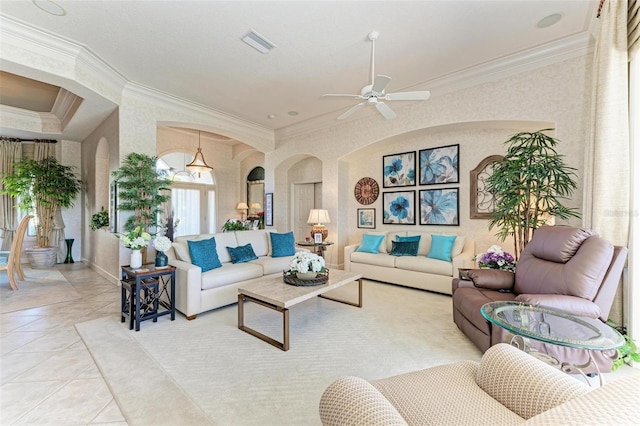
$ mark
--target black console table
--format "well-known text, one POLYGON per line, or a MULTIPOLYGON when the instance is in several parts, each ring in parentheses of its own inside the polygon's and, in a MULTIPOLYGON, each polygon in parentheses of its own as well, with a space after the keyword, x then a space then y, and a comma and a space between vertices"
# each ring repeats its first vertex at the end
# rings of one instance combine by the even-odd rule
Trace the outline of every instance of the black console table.
POLYGON ((129 329, 140 331, 140 322, 151 319, 156 323, 159 316, 170 315, 171 321, 175 320, 175 267, 171 266, 159 268, 152 263, 144 265, 140 268, 134 269, 129 266, 122 266, 121 295, 121 322, 125 322, 125 318, 129 317, 129 329))

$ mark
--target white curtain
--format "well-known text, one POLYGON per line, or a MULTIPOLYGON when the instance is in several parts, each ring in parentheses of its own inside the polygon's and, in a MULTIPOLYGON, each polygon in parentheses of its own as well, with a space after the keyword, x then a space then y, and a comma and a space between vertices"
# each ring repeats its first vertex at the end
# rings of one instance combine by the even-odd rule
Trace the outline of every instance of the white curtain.
MULTIPOLYGON (((15 199, 6 194, 0 194, 0 229, 2 232, 2 242, 1 251, 9 251, 18 222, 17 212, 15 199)), ((13 172, 13 165, 22 159, 22 145, 18 140, 3 138, 0 141, 0 190, 4 190, 4 186, 1 182, 2 177, 9 173, 13 172)))

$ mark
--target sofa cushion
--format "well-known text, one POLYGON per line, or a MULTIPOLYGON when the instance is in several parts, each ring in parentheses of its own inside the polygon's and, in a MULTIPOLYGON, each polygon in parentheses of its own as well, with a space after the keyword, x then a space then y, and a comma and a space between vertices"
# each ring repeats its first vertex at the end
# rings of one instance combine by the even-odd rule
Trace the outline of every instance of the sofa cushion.
POLYGON ((514 272, 491 269, 471 269, 467 274, 473 283, 475 287, 497 290, 511 290, 514 284, 515 276, 514 272))
POLYGON ((384 267, 394 268, 395 266, 396 259, 401 259, 399 258, 388 254, 374 253, 370 253, 360 252, 356 251, 351 254, 351 262, 356 263, 366 264, 379 266, 384 267))
MULTIPOLYGON (((383 237, 382 242, 377 250, 381 253, 390 253, 391 249, 391 241, 395 234, 389 233, 385 231, 370 231, 365 234, 368 235, 379 235, 383 237)), ((406 235, 406 232, 400 232, 399 235, 406 235)))
POLYGON ((219 268, 222 266, 217 254, 215 237, 209 238, 211 239, 196 241, 187 241, 189 248, 190 256, 194 265, 199 266, 202 270, 202 272, 206 272, 212 269, 219 268))
POLYGON ((263 276, 263 268, 259 265, 251 263, 234 264, 229 262, 230 263, 224 263, 221 268, 214 269, 202 274, 201 283, 202 290, 204 290, 221 287, 232 284, 251 279, 258 278, 263 276))
POLYGON ((464 236, 451 235, 443 234, 445 236, 454 236, 456 237, 454 245, 452 249, 451 256, 453 258, 454 258, 462 253, 466 241, 466 237, 464 236))
POLYGON ((283 270, 288 270, 290 263, 294 256, 276 257, 266 256, 262 256, 257 259, 250 262, 251 264, 255 264, 260 265, 263 269, 263 275, 269 275, 277 273, 282 274, 283 270))
POLYGON ((596 319, 600 317, 601 313, 600 307, 596 304, 588 300, 573 296, 540 294, 521 294, 516 297, 515 301, 532 305, 542 305, 567 311, 577 315, 596 319))
POLYGON ((417 241, 392 241, 392 249, 390 254, 393 256, 416 256, 418 252, 419 240, 419 236, 417 241))
POLYGON ((246 245, 235 247, 226 247, 230 255, 232 263, 244 263, 258 258, 255 253, 251 244, 246 244, 246 245))
POLYGON ((374 253, 374 254, 379 252, 379 247, 384 240, 384 236, 380 235, 364 234, 361 242, 359 246, 356 251, 364 253, 374 253))
POLYGON ((248 244, 251 244, 254 252, 258 257, 268 255, 269 251, 269 236, 267 230, 253 230, 249 231, 236 231, 237 245, 240 246, 248 244))
POLYGON ((184 262, 192 263, 191 257, 190 257, 188 244, 186 241, 182 241, 178 242, 174 241, 172 245, 177 260, 186 261, 184 262))
POLYGON ((236 232, 225 232, 221 233, 216 233, 215 235, 217 246, 217 252, 221 263, 231 263, 231 258, 227 249, 226 248, 227 246, 232 247, 238 246, 238 240, 237 242, 236 232))
POLYGON ((398 269, 435 274, 451 277, 453 276, 453 267, 451 262, 446 262, 441 260, 429 258, 421 256, 403 256, 399 258, 398 256, 394 266, 398 269))
POLYGON ((432 235, 431 247, 427 257, 435 259, 443 260, 448 262, 452 261, 451 255, 452 251, 455 241, 456 237, 452 236, 432 235))
POLYGON ((293 232, 283 233, 276 233, 270 232, 271 250, 271 257, 278 257, 291 256, 295 254, 295 240, 293 232))

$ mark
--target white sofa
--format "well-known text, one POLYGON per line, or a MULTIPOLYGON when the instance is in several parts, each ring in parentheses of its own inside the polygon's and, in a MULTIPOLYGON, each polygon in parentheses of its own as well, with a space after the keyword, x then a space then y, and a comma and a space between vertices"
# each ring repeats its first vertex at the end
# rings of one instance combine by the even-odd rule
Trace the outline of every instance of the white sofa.
POLYGON ((458 268, 474 268, 475 241, 461 236, 457 236, 452 252, 452 258, 451 262, 426 257, 431 247, 431 234, 452 235, 421 231, 389 231, 387 232, 367 232, 367 234, 384 235, 383 240, 379 247, 378 253, 365 253, 356 251, 360 244, 347 245, 344 249, 344 265, 345 270, 362 274, 364 278, 432 291, 450 295, 452 291, 451 284, 453 276, 458 276, 458 268), (396 236, 413 236, 417 235, 421 236, 417 256, 391 256, 392 242, 396 240, 396 236))
POLYGON ((271 247, 270 232, 278 233, 276 230, 258 230, 254 231, 238 231, 210 234, 192 235, 176 237, 170 250, 166 253, 169 259, 169 264, 176 267, 176 309, 181 312, 190 320, 195 319, 197 314, 237 302, 238 289, 245 281, 272 274, 279 273, 288 268, 293 256, 277 257, 271 257, 271 247), (200 267, 192 264, 187 241, 196 241, 209 239, 215 237, 217 254, 222 266, 203 273, 200 267), (243 263, 232 263, 230 255, 226 247, 236 247, 245 245, 250 243, 258 259, 243 263))

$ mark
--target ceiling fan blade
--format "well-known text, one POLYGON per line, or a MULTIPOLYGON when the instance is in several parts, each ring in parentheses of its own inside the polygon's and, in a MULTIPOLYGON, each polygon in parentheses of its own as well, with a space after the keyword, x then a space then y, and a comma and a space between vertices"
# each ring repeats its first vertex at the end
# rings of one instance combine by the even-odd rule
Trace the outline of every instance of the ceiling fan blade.
POLYGON ((385 103, 381 102, 377 102, 375 105, 377 109, 387 120, 391 120, 397 117, 394 111, 388 106, 385 103))
POLYGON ((383 99, 392 101, 397 100, 403 101, 418 100, 427 100, 430 96, 430 91, 414 91, 412 92, 407 92, 387 93, 383 99))
POLYGON ((372 93, 381 94, 391 80, 391 78, 387 76, 383 75, 378 75, 375 79, 372 86, 371 91, 372 93))
POLYGON ((339 116, 336 118, 339 120, 345 119, 354 113, 367 103, 366 102, 362 102, 360 103, 355 105, 339 116))
POLYGON ((364 98, 360 95, 352 94, 325 94, 321 96, 324 97, 347 97, 355 99, 362 99, 364 98))

